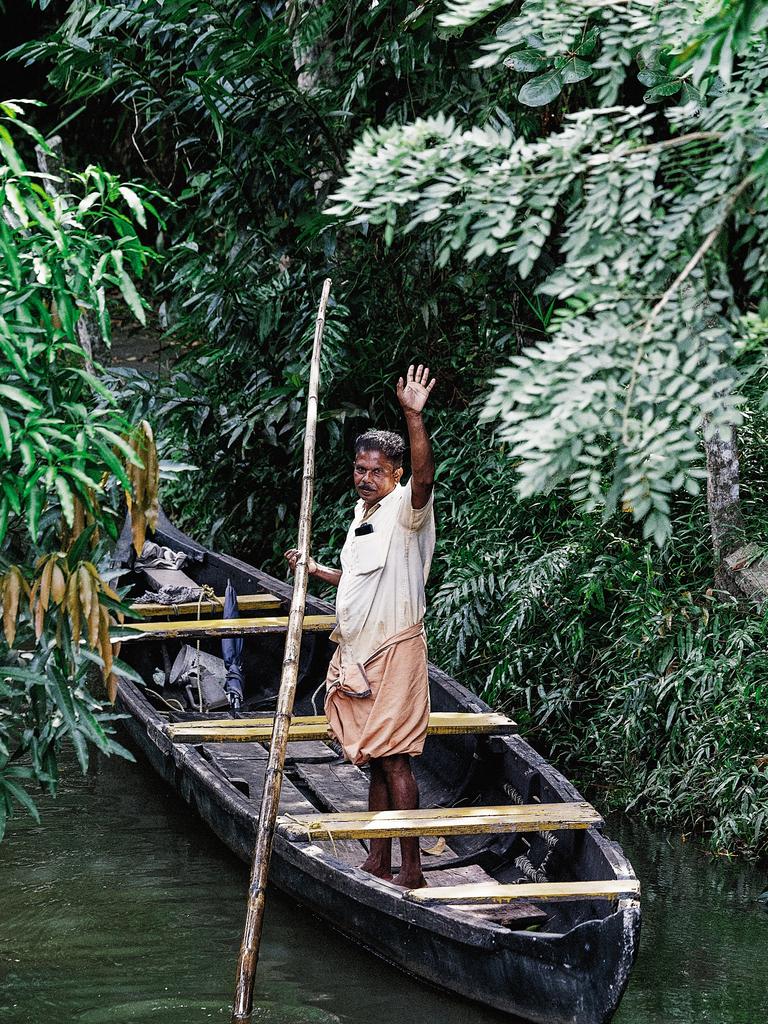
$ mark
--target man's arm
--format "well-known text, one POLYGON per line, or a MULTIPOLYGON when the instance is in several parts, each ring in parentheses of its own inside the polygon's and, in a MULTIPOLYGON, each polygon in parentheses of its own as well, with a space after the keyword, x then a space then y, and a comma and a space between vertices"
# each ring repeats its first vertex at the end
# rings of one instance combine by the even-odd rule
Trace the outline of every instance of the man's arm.
MULTIPOLYGON (((323 566, 317 563, 310 555, 308 565, 308 574, 323 581, 335 586, 339 584, 342 574, 341 570, 323 566)), ((286 552, 284 556, 287 560, 292 571, 295 572, 297 562, 299 554, 298 549, 291 549, 286 552)))
POLYGON ((405 382, 401 376, 397 385, 397 396, 405 416, 409 438, 412 473, 411 482, 413 509, 421 509, 428 503, 434 486, 434 460, 432 448, 422 417, 422 411, 435 384, 435 378, 429 380, 429 368, 419 364, 415 371, 413 365, 409 366, 405 382))

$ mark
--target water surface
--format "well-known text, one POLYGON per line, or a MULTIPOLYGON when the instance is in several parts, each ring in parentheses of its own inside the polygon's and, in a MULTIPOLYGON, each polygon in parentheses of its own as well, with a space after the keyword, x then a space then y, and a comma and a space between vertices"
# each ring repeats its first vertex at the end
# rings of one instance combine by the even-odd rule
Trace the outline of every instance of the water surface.
MULTIPOLYGON (((0 845, 0 1020, 5 1024, 200 1024, 207 1021, 227 1022, 244 909, 247 871, 145 766, 102 757, 84 779, 71 764, 58 800, 42 800, 43 825, 22 818, 11 822, 8 840, 0 845)), ((615 1024, 762 1024, 768 1020, 768 994, 764 960, 768 946, 768 918, 755 899, 768 885, 762 872, 709 856, 678 839, 628 823, 612 822, 611 833, 623 842, 642 880, 644 919, 641 954, 615 1024)), ((358 949, 274 891, 269 898, 253 1020, 267 1024, 392 1023, 399 1020, 453 1024, 500 1024, 505 1018, 442 994, 412 980, 358 949)))

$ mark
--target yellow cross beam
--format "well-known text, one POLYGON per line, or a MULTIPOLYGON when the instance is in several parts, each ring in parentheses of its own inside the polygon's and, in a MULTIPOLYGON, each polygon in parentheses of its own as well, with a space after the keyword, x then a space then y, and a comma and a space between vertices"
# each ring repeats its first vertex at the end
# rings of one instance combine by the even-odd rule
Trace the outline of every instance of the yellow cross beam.
MULTIPOLYGON (((273 719, 269 715, 252 718, 202 720, 169 724, 168 729, 171 739, 181 743, 226 742, 267 742, 271 739, 273 719)), ((428 735, 497 734, 509 734, 517 731, 516 723, 504 715, 495 713, 479 713, 435 712, 429 715, 428 735)), ((289 740, 325 740, 332 737, 327 719, 323 716, 293 716, 291 723, 289 740)))
POLYGON ((279 830, 289 839, 314 841, 351 839, 393 838, 547 831, 561 829, 583 829, 604 824, 601 815, 587 802, 569 803, 464 807, 372 812, 342 812, 308 815, 283 815, 278 820, 279 830))
POLYGON ((525 901, 615 899, 640 896, 640 882, 636 879, 612 879, 608 880, 508 884, 490 883, 479 883, 412 890, 405 893, 405 898, 421 904, 442 904, 465 905, 496 903, 502 904, 520 900, 525 901))
MULTIPOLYGON (((288 617, 264 617, 208 620, 157 621, 125 624, 112 630, 111 635, 113 642, 127 642, 138 639, 187 639, 236 637, 256 634, 285 633, 287 629, 288 617)), ((304 632, 329 632, 333 630, 336 621, 334 615, 306 615, 304 619, 304 632)))

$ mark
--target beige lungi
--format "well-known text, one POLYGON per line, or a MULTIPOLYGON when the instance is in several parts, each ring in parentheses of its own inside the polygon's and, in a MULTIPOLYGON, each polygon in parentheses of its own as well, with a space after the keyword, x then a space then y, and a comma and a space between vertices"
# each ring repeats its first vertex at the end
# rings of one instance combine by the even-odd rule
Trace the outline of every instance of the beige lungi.
POLYGON ((328 669, 325 711, 335 737, 341 745, 348 760, 357 765, 367 763, 370 759, 400 754, 415 756, 422 754, 430 713, 426 639, 422 623, 418 623, 389 638, 357 670, 367 686, 357 689, 343 685, 341 678, 340 647, 335 652, 328 669))

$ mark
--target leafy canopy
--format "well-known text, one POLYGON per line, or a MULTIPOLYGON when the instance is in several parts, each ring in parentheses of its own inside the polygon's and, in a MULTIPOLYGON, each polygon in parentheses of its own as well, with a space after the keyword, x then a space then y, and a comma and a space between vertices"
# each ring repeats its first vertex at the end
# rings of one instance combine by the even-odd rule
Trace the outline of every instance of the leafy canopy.
POLYGON ((425 231, 434 239, 441 264, 458 251, 471 263, 501 259, 557 302, 548 340, 526 347, 497 377, 484 414, 498 421, 519 469, 519 493, 524 497, 568 481, 573 498, 587 510, 602 507, 609 516, 620 502, 644 523, 644 534, 662 544, 670 532, 670 493, 683 486, 695 493, 701 476, 701 433, 726 435, 741 421, 734 357, 742 313, 765 292, 768 269, 768 155, 764 127, 767 111, 768 50, 763 31, 768 20, 765 4, 733 2, 709 18, 710 9, 690 2, 621 4, 532 0, 521 5, 475 1, 449 4, 439 20, 454 31, 507 7, 511 15, 484 46, 475 66, 486 69, 503 62, 525 74, 559 60, 557 89, 541 101, 553 102, 564 86, 589 77, 597 88, 568 95, 569 111, 560 104, 553 114, 557 129, 531 142, 511 126, 463 128, 450 113, 366 131, 353 149, 328 214, 360 224, 383 225, 388 244, 398 232, 425 231), (637 81, 652 85, 640 102, 621 102, 637 92, 637 81))

